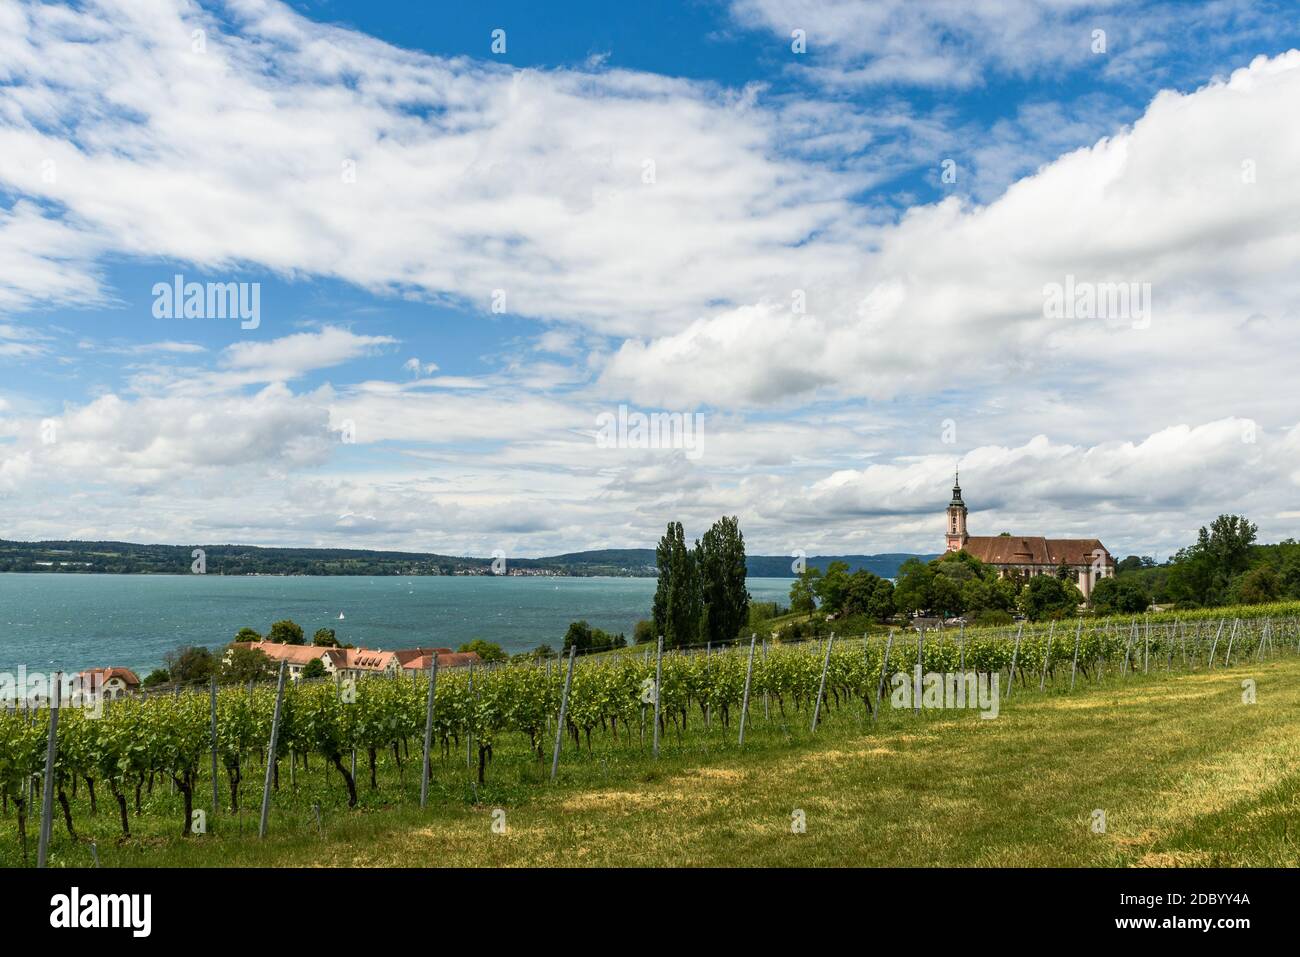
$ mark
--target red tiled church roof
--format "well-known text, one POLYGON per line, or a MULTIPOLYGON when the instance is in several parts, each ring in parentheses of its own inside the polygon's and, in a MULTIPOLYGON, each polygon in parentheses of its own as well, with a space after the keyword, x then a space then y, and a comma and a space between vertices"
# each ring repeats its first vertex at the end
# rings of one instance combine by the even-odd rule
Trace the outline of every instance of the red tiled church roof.
POLYGON ((1098 539, 1050 539, 1039 536, 1010 535, 1006 536, 969 536, 963 545, 963 550, 981 562, 1006 565, 1091 565, 1096 559, 1096 552, 1100 551, 1103 565, 1113 565, 1115 561, 1098 539))

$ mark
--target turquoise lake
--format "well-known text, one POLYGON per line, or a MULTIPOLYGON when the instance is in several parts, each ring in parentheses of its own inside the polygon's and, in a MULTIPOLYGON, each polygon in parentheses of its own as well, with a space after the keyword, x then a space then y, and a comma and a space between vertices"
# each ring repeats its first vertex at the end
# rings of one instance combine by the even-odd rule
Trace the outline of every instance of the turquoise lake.
MULTIPOLYGON (((162 664, 164 653, 183 645, 223 646, 245 625, 264 633, 275 619, 289 618, 301 625, 309 638, 320 627, 333 627, 341 641, 382 651, 417 646, 453 647, 480 636, 516 653, 546 642, 558 650, 569 622, 580 618, 607 631, 631 636, 636 621, 649 617, 656 581, 648 578, 570 578, 461 576, 393 577, 274 577, 98 575, 0 573, 0 670, 77 670, 93 666, 127 666, 142 674, 162 664)), ((748 589, 755 600, 787 602, 791 579, 748 579, 748 589)))

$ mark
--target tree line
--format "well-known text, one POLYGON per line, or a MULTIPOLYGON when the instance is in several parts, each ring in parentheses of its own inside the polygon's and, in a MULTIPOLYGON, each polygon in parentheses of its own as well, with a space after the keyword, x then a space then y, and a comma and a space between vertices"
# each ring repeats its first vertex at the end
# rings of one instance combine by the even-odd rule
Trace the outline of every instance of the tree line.
POLYGON ((1105 592, 1120 588, 1135 601, 1139 600, 1182 607, 1217 607, 1232 604, 1260 604, 1279 600, 1300 599, 1300 543, 1291 537, 1275 544, 1257 544, 1258 527, 1243 516, 1222 514, 1208 525, 1200 528, 1195 542, 1179 550, 1165 563, 1157 563, 1151 556, 1129 556, 1119 562, 1115 584, 1107 587, 1105 592))
MULTIPOLYGON (((864 615, 876 622, 887 622, 897 615, 963 616, 980 624, 1004 624, 1019 616, 1035 621, 1074 616, 1084 602, 1073 568, 1063 564, 1053 574, 1028 576, 1014 572, 1005 576, 962 550, 928 561, 912 558, 901 564, 894 584, 863 570, 851 573, 846 562, 833 562, 825 572, 809 567, 795 581, 790 591, 791 610, 804 613, 820 610, 830 617, 864 615)), ((1095 614, 1137 614, 1156 604, 1191 609, 1300 599, 1300 542, 1290 538, 1272 546, 1256 544, 1257 526, 1243 516, 1221 515, 1199 530, 1196 542, 1184 548, 1162 565, 1149 556, 1130 556, 1116 563, 1116 575, 1095 581, 1088 603, 1095 614)))
POLYGON ((1073 581, 1074 572, 1062 565, 1055 575, 1002 577, 996 568, 984 563, 962 550, 927 561, 912 557, 901 565, 894 583, 863 569, 850 573, 847 563, 834 561, 824 573, 813 567, 806 569, 791 587, 791 611, 810 613, 815 609, 833 618, 861 616, 875 623, 891 622, 898 616, 931 615, 939 617, 966 616, 973 622, 996 625, 1010 622, 1016 614, 1034 620, 1073 615, 1084 598, 1073 581))

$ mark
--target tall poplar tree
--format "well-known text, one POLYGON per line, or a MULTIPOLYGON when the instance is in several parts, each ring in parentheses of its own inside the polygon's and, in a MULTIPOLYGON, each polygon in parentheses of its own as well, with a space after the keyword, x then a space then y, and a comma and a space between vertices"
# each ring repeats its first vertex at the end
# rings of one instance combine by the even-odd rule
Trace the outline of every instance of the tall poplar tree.
POLYGON ((739 528, 738 517, 723 516, 707 531, 696 547, 701 583, 702 600, 705 607, 704 631, 699 640, 718 642, 734 640, 747 621, 750 597, 746 587, 746 559, 743 535, 739 528))
POLYGON ((665 646, 678 647, 695 643, 698 637, 701 614, 702 596, 695 552, 687 548, 681 522, 668 523, 666 531, 656 550, 656 562, 658 569, 658 580, 653 607, 653 615, 656 632, 664 637, 665 646))

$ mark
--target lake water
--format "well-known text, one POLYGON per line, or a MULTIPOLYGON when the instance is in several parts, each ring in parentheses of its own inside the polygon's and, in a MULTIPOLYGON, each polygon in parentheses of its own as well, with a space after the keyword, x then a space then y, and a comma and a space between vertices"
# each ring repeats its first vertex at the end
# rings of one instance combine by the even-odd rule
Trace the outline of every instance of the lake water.
MULTIPOLYGON (((656 581, 648 578, 568 578, 461 576, 393 577, 264 577, 99 575, 0 573, 0 671, 14 672, 22 664, 30 671, 77 670, 93 666, 128 666, 142 675, 161 664, 165 653, 185 644, 221 648, 245 625, 265 633, 272 622, 287 617, 302 626, 308 639, 319 627, 332 627, 342 642, 383 650, 420 646, 456 647, 474 638, 484 638, 516 653, 546 642, 558 651, 570 621, 581 619, 612 633, 624 632, 630 642, 636 621, 649 617, 656 581)), ((748 579, 748 589, 755 600, 787 602, 791 579, 748 579)))

